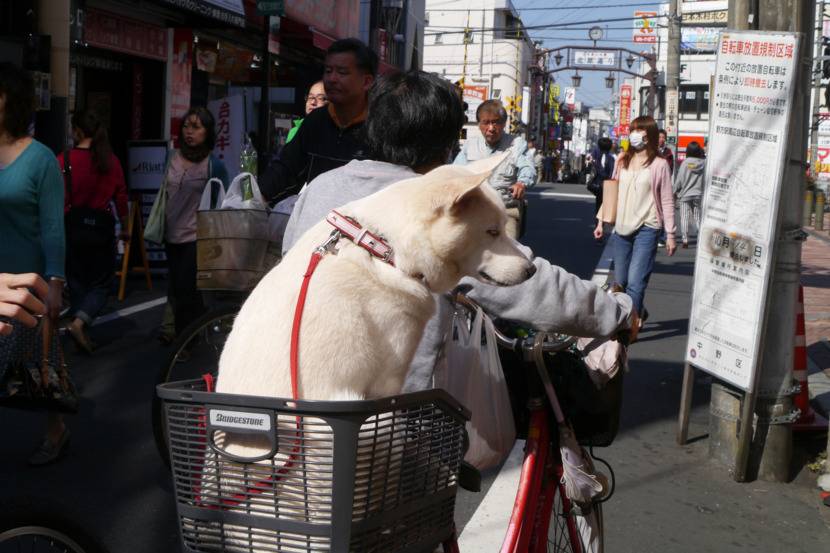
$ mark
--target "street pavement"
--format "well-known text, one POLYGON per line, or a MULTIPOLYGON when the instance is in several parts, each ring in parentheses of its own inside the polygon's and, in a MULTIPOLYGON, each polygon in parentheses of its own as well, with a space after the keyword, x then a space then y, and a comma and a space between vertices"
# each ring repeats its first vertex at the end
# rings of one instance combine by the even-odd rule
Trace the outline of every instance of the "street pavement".
MULTIPOLYGON (((615 495, 604 505, 607 552, 813 552, 830 550, 830 509, 820 506, 814 475, 804 467, 824 445, 826 438, 797 437, 791 482, 778 484, 765 482, 735 483, 726 469, 708 458, 708 404, 711 379, 701 372, 696 375, 689 445, 676 446, 675 438, 695 250, 690 248, 669 259, 661 249, 645 300, 651 315, 638 343, 631 347, 620 435, 611 447, 595 451, 613 465, 617 486, 615 495)), ((71 353, 68 360, 84 395, 80 414, 67 418, 73 439, 66 457, 54 465, 38 469, 27 468, 24 460, 41 439, 44 415, 6 409, 0 410, 5 443, 0 449, 1 511, 23 498, 63 512, 98 538, 112 553, 178 552, 176 517, 169 474, 157 455, 152 435, 150 409, 156 375, 167 351, 152 336, 162 314, 159 305, 94 327, 91 334, 101 348, 90 358, 71 353)), ((593 199, 586 197, 582 185, 541 185, 531 196, 527 242, 539 254, 588 279, 604 251, 591 237, 593 199)), ((496 469, 485 475, 485 488, 479 494, 460 492, 456 519, 462 532, 499 476, 496 469)), ((129 304, 141 304, 163 295, 163 290, 144 292, 141 280, 130 280, 129 304)), ((111 310, 125 306, 113 301, 111 310)), ((497 551, 496 541, 486 551, 497 551)), ((506 519, 492 524, 506 525, 506 519)))

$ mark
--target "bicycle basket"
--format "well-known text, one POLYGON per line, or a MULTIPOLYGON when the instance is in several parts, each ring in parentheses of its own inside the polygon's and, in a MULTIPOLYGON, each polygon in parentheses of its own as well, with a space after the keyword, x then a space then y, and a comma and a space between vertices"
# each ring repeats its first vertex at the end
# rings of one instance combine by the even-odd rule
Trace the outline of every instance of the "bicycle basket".
POLYGON ((576 436, 580 444, 588 446, 605 447, 612 445, 618 431, 622 404, 624 371, 621 370, 600 389, 596 388, 588 373, 588 369, 577 355, 569 351, 556 353, 551 365, 552 369, 550 373, 565 416, 572 424, 576 436))
POLYGON ((169 446, 183 551, 282 552, 427 552, 452 535, 459 465, 463 457, 464 425, 470 414, 443 390, 432 390, 376 400, 351 402, 299 401, 205 392, 201 379, 158 385, 169 430, 169 446))

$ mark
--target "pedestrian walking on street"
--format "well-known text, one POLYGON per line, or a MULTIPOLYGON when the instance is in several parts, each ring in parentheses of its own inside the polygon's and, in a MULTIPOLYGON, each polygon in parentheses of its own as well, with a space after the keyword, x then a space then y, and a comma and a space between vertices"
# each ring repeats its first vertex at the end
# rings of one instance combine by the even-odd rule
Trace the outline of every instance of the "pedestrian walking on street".
POLYGON ((543 164, 544 157, 540 151, 537 148, 534 141, 528 141, 528 155, 533 161, 534 166, 536 173, 536 179, 535 183, 538 184, 542 180, 543 164))
POLYGON ((212 153, 215 143, 215 121, 210 111, 203 107, 193 107, 184 116, 178 139, 179 149, 170 152, 164 178, 167 195, 164 230, 165 249, 168 265, 168 302, 172 308, 177 336, 205 310, 202 296, 196 285, 196 213, 206 184, 212 178, 218 178, 226 188, 228 184, 228 172, 223 162, 212 153))
MULTIPOLYGON (((675 237, 674 204, 671 175, 666 160, 660 157, 657 152, 658 132, 654 119, 648 116, 642 116, 631 121, 628 150, 618 159, 612 180, 618 180, 618 193, 615 224, 611 238, 614 263, 614 282, 631 297, 636 311, 643 322, 649 317, 644 305, 645 291, 653 269, 659 235, 664 228, 667 235, 666 248, 668 255, 673 255, 676 249, 675 237)), ((599 240, 603 235, 603 222, 599 218, 593 236, 599 240)))
POLYGON ((322 173, 344 165, 353 159, 365 158, 366 148, 363 136, 363 129, 367 114, 368 92, 374 82, 378 64, 377 55, 365 44, 354 37, 335 41, 327 50, 324 66, 323 82, 328 103, 324 109, 316 109, 307 115, 296 134, 271 161, 259 180, 259 185, 262 195, 268 202, 273 203, 298 193, 303 185, 322 173))
MULTIPOLYGON (((62 296, 65 279, 64 189, 60 169, 54 155, 50 149, 30 136, 29 127, 33 117, 34 95, 34 84, 28 72, 10 63, 0 63, 0 237, 0 273, 36 273, 49 283, 45 300, 47 317, 56 322, 62 307, 62 296)), ((45 465, 58 459, 69 440, 69 431, 59 413, 48 412, 46 435, 29 460, 30 465, 45 465)), ((0 337, 0 379, 14 364, 23 362, 22 357, 30 358, 33 352, 21 350, 21 344, 31 344, 39 329, 13 323, 15 327, 11 333, 0 337)), ((54 345, 49 352, 49 358, 57 362, 60 353, 54 345)))
POLYGON ((670 173, 673 175, 674 167, 674 155, 672 149, 667 144, 667 132, 663 129, 659 129, 658 134, 659 138, 657 154, 667 161, 670 173))
POLYGON ((595 215, 598 211, 602 204, 603 195, 603 182, 613 177, 615 165, 615 158, 611 151, 612 143, 610 139, 606 137, 602 137, 598 141, 596 156, 594 160, 596 172, 595 175, 595 186, 590 188, 591 192, 595 194, 595 215))
POLYGON ((689 240, 688 234, 690 219, 695 222, 695 230, 699 234, 701 218, 701 205, 704 188, 705 154, 698 142, 692 141, 686 147, 686 159, 681 163, 674 181, 673 189, 676 197, 680 203, 680 224, 682 247, 687 249, 689 240))
POLYGON ((508 114, 499 100, 488 100, 479 105, 476 111, 476 117, 481 135, 468 139, 455 159, 454 164, 465 165, 469 162, 480 160, 506 151, 510 152, 507 158, 493 173, 489 182, 499 193, 507 209, 508 220, 506 232, 516 240, 520 237, 524 207, 525 190, 536 183, 536 173, 533 160, 528 156, 527 142, 520 136, 514 136, 504 132, 508 114))
POLYGON ((126 235, 128 207, 126 187, 122 168, 109 143, 106 129, 97 115, 92 111, 83 110, 73 113, 72 129, 75 148, 57 156, 64 173, 65 189, 65 223, 67 243, 67 276, 71 305, 69 313, 72 319, 67 328, 78 348, 92 354, 93 345, 86 331, 106 303, 114 277, 116 257, 115 215, 110 208, 112 202, 120 222, 121 239, 130 238, 126 235))

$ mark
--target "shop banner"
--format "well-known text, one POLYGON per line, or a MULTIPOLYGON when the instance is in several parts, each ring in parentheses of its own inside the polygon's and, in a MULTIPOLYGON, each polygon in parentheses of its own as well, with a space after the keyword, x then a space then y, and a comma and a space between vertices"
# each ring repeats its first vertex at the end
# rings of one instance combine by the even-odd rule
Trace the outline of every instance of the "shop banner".
POLYGON ((798 50, 798 34, 749 31, 743 32, 727 31, 720 36, 715 76, 715 104, 710 122, 705 181, 704 210, 697 251, 686 360, 697 367, 744 390, 753 391, 766 313, 766 298, 773 266, 772 250, 778 225, 779 200, 784 171, 798 50))
POLYGON ((569 109, 574 109, 575 101, 576 89, 571 87, 564 88, 564 102, 569 109))
POLYGON ((636 43, 657 43, 657 24, 656 20, 657 12, 649 11, 635 11, 634 16, 633 41, 636 43))
POLYGON ((244 121, 244 95, 235 95, 217 100, 208 103, 208 108, 212 113, 216 121, 216 142, 214 154, 223 161, 228 171, 231 180, 240 172, 240 155, 245 128, 244 121))
POLYGON ((162 1, 181 9, 189 11, 205 17, 217 20, 240 27, 245 27, 245 13, 243 0, 162 0, 162 1))
POLYGON ((88 9, 83 21, 84 27, 84 39, 87 44, 100 48, 137 56, 166 61, 167 57, 167 30, 162 27, 158 27, 95 9, 88 9))
POLYGON ((631 109, 632 96, 633 90, 632 85, 625 84, 620 86, 620 95, 619 118, 618 132, 620 136, 627 136, 629 132, 631 109))
POLYGON ((191 30, 186 28, 176 28, 173 33, 173 54, 170 68, 171 72, 171 101, 170 112, 171 122, 170 127, 171 136, 175 141, 178 136, 183 117, 190 107, 190 97, 192 73, 193 45, 193 35, 191 30))
POLYGON ((679 94, 677 89, 668 89, 665 93, 665 100, 666 104, 665 109, 665 124, 664 128, 666 132, 669 141, 673 144, 678 131, 678 122, 679 94))
POLYGON ((467 104, 468 108, 466 114, 469 122, 472 123, 476 121, 476 112, 480 104, 488 99, 488 86, 465 85, 463 91, 463 99, 467 104))

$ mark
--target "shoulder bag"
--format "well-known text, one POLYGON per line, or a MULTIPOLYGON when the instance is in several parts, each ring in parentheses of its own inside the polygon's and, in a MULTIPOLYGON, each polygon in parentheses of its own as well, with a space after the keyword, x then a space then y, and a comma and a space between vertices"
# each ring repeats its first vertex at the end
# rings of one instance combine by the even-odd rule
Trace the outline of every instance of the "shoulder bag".
POLYGON ((115 220, 113 214, 107 211, 84 206, 75 206, 72 201, 72 188, 73 190, 70 150, 66 149, 64 153, 64 178, 66 186, 66 193, 68 200, 69 210, 65 217, 65 225, 68 242, 81 243, 88 246, 99 242, 105 244, 112 242, 115 236, 115 220))
POLYGON ((165 166, 165 170, 161 185, 148 216, 146 224, 144 228, 144 239, 161 245, 164 241, 165 231, 165 221, 167 197, 167 176, 172 155, 169 155, 165 166))

